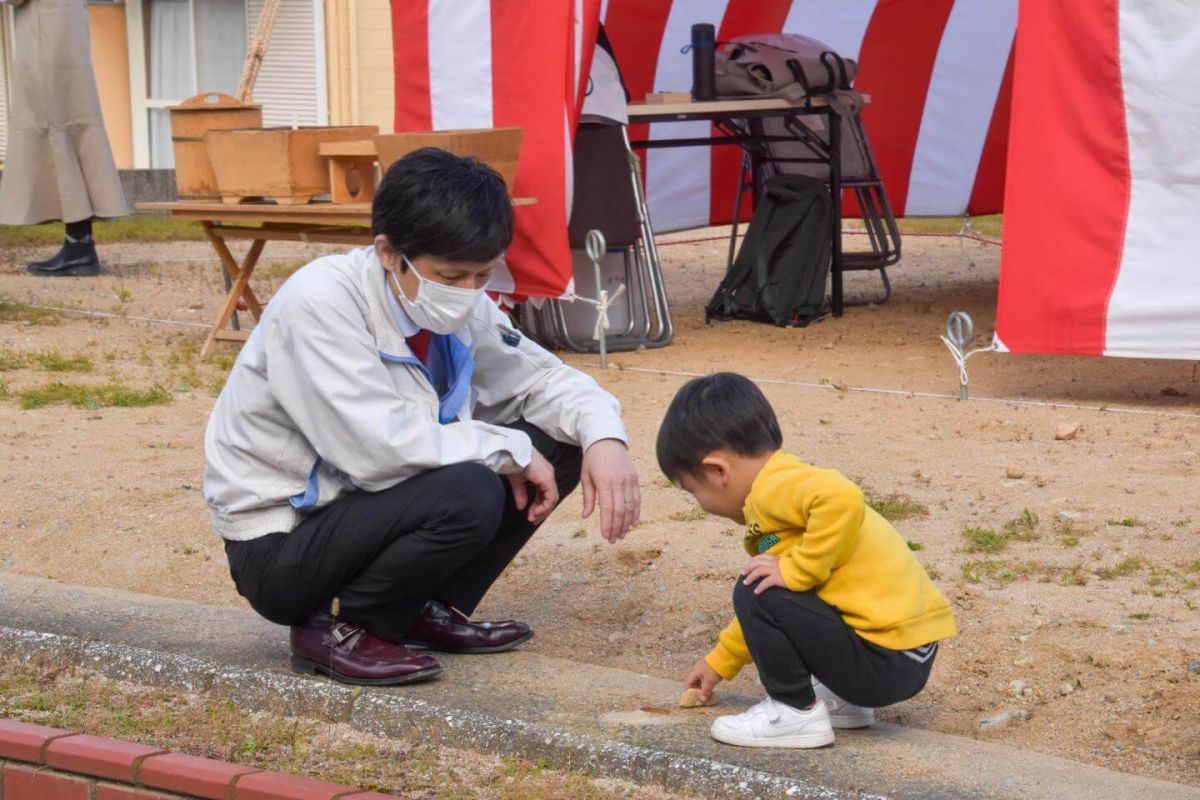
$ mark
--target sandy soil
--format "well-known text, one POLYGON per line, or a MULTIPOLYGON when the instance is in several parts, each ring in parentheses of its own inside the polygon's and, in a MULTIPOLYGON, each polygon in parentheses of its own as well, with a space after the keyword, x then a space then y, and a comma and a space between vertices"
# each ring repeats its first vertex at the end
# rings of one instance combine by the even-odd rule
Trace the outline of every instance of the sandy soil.
MULTIPOLYGON (((1200 458, 1200 382, 1195 363, 986 354, 971 360, 972 396, 993 399, 957 402, 957 373, 938 336, 951 309, 969 310, 985 342, 993 320, 1000 249, 951 239, 908 238, 904 262, 893 269, 895 295, 886 305, 858 307, 798 331, 744 323, 704 325, 701 310, 723 272, 722 241, 666 245, 663 254, 679 336, 667 350, 615 355, 615 366, 600 374, 595 357, 565 356, 598 377, 623 402, 645 494, 644 522, 625 542, 610 548, 598 537, 596 520, 580 521, 578 496, 567 500, 487 598, 480 615, 520 615, 536 626, 535 650, 674 678, 707 649, 730 613, 729 592, 743 557, 734 525, 699 513, 686 495, 664 483, 653 461, 653 439, 663 407, 688 374, 731 368, 761 380, 780 417, 788 448, 814 463, 838 468, 878 496, 901 495, 929 512, 896 523, 956 607, 961 635, 943 647, 929 687, 920 697, 882 712, 885 719, 1008 743, 1149 776, 1200 784, 1200 511, 1194 502, 1200 458), (979 552, 963 532, 970 527, 995 531, 996 552, 979 552), (1007 537, 1002 531, 1027 508, 1038 522, 1007 537), (1131 413, 1035 405, 1028 401, 1137 410, 1131 413), (1081 426, 1075 439, 1057 441, 1054 430, 1064 422, 1081 426)), ((219 542, 207 526, 201 493, 204 421, 234 351, 204 363, 196 355, 222 294, 217 269, 203 243, 110 246, 108 271, 98 279, 51 281, 28 277, 19 267, 30 251, 0 253, 0 296, 13 301, 115 312, 120 318, 67 315, 38 322, 0 321, 0 361, 10 397, 0 402, 0 569, 211 603, 237 604, 219 542), (144 408, 19 408, 20 393, 54 381, 102 383, 112 379, 137 389, 160 383, 174 394, 172 403, 144 408), (28 354, 54 351, 91 357, 91 374, 45 373, 28 354)), ((317 248, 274 245, 258 286, 264 296, 317 248)), ((877 290, 877 278, 861 273, 848 278, 848 295, 865 299, 877 290)), ((751 669, 732 688, 758 692, 751 669)), ((664 237, 678 242, 719 231, 664 237)))

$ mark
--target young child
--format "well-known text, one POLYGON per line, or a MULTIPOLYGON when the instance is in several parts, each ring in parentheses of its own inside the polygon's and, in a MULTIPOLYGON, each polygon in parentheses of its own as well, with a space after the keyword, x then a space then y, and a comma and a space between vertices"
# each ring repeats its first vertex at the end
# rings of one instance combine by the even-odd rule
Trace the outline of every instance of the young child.
POLYGON ((782 433, 770 404, 754 384, 740 375, 722 373, 689 381, 669 406, 657 439, 657 459, 664 474, 694 496, 704 510, 745 525, 744 545, 750 556, 732 592, 736 617, 721 634, 717 646, 690 669, 683 683, 707 698, 719 681, 732 679, 746 663, 754 662, 768 697, 741 714, 716 718, 710 732, 716 740, 741 746, 811 748, 834 742, 833 728, 859 728, 874 723, 874 709, 913 697, 926 685, 939 641, 957 635, 952 610, 896 530, 865 503, 861 490, 836 471, 812 467, 782 450, 782 433))

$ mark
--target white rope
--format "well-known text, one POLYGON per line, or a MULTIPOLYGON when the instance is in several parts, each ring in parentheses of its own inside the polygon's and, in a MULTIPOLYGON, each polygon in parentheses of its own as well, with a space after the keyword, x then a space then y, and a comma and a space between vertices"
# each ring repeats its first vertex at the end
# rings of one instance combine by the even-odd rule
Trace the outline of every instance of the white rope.
POLYGON ((621 284, 614 293, 610 296, 607 290, 600 290, 598 300, 581 296, 572 293, 561 298, 569 302, 582 302, 596 307, 597 313, 597 320, 594 329, 593 338, 599 341, 601 337, 607 333, 611 326, 608 314, 608 310, 612 304, 625 290, 625 284, 621 284))
POLYGON ((960 385, 966 386, 969 381, 966 364, 967 360, 972 356, 980 353, 989 352, 999 352, 994 343, 985 347, 978 348, 964 353, 951 341, 945 335, 939 337, 949 350, 959 369, 960 385))
MULTIPOLYGON (((1150 416, 1167 418, 1200 419, 1200 414, 1184 412, 1165 412, 1146 409, 1106 406, 1092 406, 1066 403, 991 397, 973 397, 971 402, 987 402, 1011 405, 1150 416)), ((849 386, 837 386, 825 383, 817 383, 779 379, 750 377, 757 383, 815 389, 921 398, 959 400, 958 396, 946 393, 924 392, 902 389, 849 386)), ((677 377, 701 377, 711 374, 681 370, 666 370, 621 366, 621 371, 677 377)), ((593 365, 580 361, 567 361, 573 366, 590 369, 593 365)))
POLYGON ((143 321, 161 324, 169 324, 202 328, 211 328, 210 324, 196 322, 122 314, 94 310, 30 304, 21 304, 27 307, 36 309, 98 317, 115 318, 137 321, 143 321))

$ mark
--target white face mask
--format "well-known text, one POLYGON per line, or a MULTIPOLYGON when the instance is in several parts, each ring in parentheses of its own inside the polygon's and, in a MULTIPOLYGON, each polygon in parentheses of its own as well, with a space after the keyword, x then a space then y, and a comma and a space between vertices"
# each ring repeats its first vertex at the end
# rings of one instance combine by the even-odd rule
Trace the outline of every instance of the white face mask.
POLYGON ((406 256, 400 254, 402 259, 419 281, 416 299, 411 301, 403 292, 393 270, 387 270, 393 282, 402 308, 419 327, 437 334, 451 334, 462 330, 469 323, 480 296, 484 293, 482 289, 466 289, 442 284, 425 279, 406 256))

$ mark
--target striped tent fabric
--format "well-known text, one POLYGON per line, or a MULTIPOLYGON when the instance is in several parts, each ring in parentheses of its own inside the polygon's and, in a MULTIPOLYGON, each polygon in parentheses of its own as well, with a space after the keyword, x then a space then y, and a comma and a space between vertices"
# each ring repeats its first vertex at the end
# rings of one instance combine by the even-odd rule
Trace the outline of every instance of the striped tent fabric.
POLYGON ((518 297, 558 297, 564 292, 571 278, 572 263, 567 235, 573 176, 572 140, 587 83, 599 12, 599 0, 563 0, 547 3, 528 3, 509 0, 392 0, 396 106, 395 131, 447 130, 517 126, 525 129, 513 195, 536 198, 536 205, 516 208, 515 240, 506 254, 507 274, 494 276, 490 289, 518 297))
MULTIPOLYGON (((691 84, 691 59, 679 50, 689 42, 692 23, 709 22, 717 27, 719 41, 746 34, 780 31, 801 34, 823 41, 843 56, 859 60, 860 70, 854 87, 872 97, 862 116, 896 215, 950 215, 998 212, 1002 206, 1012 73, 1012 49, 1017 20, 1017 0, 606 0, 600 13, 634 100, 652 91, 687 91, 691 84)), ((731 147, 714 147, 707 163, 699 161, 695 148, 650 150, 645 161, 648 198, 653 222, 659 232, 731 221, 740 155, 731 147)), ((667 139, 709 135, 707 122, 642 125, 630 130, 634 138, 667 139)))
POLYGON ((995 344, 1006 351, 1190 359, 1200 358, 1200 110, 1200 2, 1134 0, 1041 0, 1021 3, 1016 59, 1005 225, 995 344))

